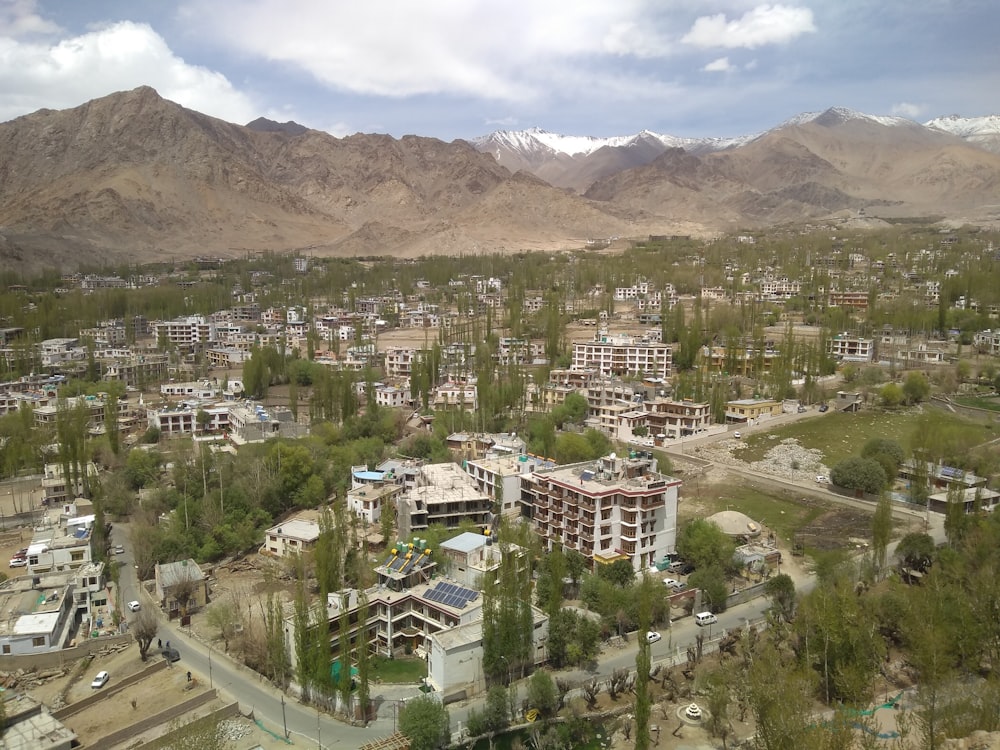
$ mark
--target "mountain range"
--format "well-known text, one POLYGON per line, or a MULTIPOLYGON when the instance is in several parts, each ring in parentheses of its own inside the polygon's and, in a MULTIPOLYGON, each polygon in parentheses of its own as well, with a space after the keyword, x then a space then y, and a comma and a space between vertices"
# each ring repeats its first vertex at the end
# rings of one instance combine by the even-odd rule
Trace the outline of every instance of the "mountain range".
POLYGON ((259 119, 245 126, 224 122, 163 99, 151 88, 141 86, 62 111, 43 110, 0 124, 0 256, 6 269, 70 268, 208 256, 235 257, 256 250, 303 251, 318 255, 414 255, 562 249, 582 246, 587 239, 668 234, 710 235, 728 229, 851 215, 863 207, 869 216, 946 216, 963 220, 994 221, 1000 206, 1000 153, 996 153, 1000 118, 942 118, 923 125, 899 118, 883 118, 836 108, 791 119, 764 133, 733 139, 684 139, 647 132, 612 140, 562 136, 538 130, 494 133, 471 142, 365 134, 340 138, 296 124, 259 119))

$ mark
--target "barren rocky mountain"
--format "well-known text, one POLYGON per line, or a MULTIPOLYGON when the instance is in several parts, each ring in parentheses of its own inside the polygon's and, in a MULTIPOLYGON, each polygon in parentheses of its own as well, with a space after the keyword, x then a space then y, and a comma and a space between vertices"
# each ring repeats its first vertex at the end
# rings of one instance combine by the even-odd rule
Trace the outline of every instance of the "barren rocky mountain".
POLYGON ((584 138, 587 160, 575 163, 566 153, 556 169, 551 148, 534 142, 512 171, 472 144, 412 136, 356 135, 341 139, 299 125, 259 119, 243 127, 188 110, 143 87, 62 111, 43 110, 0 125, 0 254, 5 268, 30 269, 189 258, 200 255, 234 257, 250 250, 308 250, 317 255, 406 255, 580 248, 588 238, 673 233, 703 235, 738 226, 800 221, 864 208, 877 215, 997 216, 1000 190, 1000 156, 970 144, 959 135, 911 123, 839 110, 798 118, 757 137, 727 141, 673 139, 652 134, 606 143, 584 138), (568 174, 571 182, 590 185, 585 194, 550 184, 546 178, 565 184, 568 174))

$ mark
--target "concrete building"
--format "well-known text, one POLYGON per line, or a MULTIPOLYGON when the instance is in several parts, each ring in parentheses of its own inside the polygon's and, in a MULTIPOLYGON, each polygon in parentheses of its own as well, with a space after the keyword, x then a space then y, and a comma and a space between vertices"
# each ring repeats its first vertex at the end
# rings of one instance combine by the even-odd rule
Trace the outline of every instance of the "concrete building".
POLYGON ((320 533, 320 526, 316 521, 303 518, 291 518, 270 528, 265 531, 265 542, 261 549, 262 553, 278 557, 286 557, 297 554, 314 547, 320 533))
MULTIPOLYGON (((63 464, 45 464, 41 482, 43 493, 43 504, 49 506, 57 506, 84 494, 83 477, 66 479, 63 475, 63 464)), ((91 462, 83 465, 82 470, 88 477, 96 478, 98 474, 97 466, 91 462)))
POLYGON ((643 402, 643 409, 645 413, 645 421, 649 434, 656 437, 679 438, 697 434, 708 430, 712 423, 710 404, 697 402, 687 399, 680 401, 657 397, 643 402))
POLYGON ((168 563, 156 564, 154 569, 155 595, 159 604, 171 619, 177 616, 205 606, 209 600, 208 583, 203 572, 193 559, 189 559, 168 563))
POLYGON ((480 526, 488 526, 493 506, 493 499, 482 491, 475 483, 458 465, 451 463, 420 466, 415 486, 402 495, 398 503, 397 527, 404 539, 432 524, 440 524, 447 527, 457 527, 465 518, 480 526))
POLYGON ((108 606, 107 591, 104 587, 104 567, 101 562, 82 566, 78 570, 27 575, 5 581, 0 587, 0 651, 3 655, 16 654, 30 654, 66 648, 77 635, 78 630, 88 635, 94 629, 105 626, 101 614, 108 606))
POLYGON ((636 375, 667 378, 671 373, 672 351, 669 345, 661 343, 644 343, 632 336, 598 333, 593 342, 578 342, 573 345, 572 369, 577 370, 595 370, 604 377, 636 375))
POLYGON ((783 403, 772 399, 742 399, 726 402, 726 422, 732 424, 752 424, 764 419, 781 415, 783 411, 783 403))
POLYGON ((500 513, 509 518, 515 518, 521 514, 520 494, 522 477, 537 468, 551 468, 555 464, 540 457, 526 454, 519 454, 468 460, 463 462, 463 468, 484 494, 495 499, 500 506, 500 513))
POLYGON ((828 339, 827 346, 827 353, 839 360, 850 362, 871 362, 874 355, 874 339, 851 336, 847 334, 839 334, 828 339))
MULTIPOLYGON (((364 483, 349 490, 346 497, 348 509, 363 519, 368 524, 374 525, 380 523, 382 514, 385 508, 395 506, 398 499, 404 492, 404 486, 392 480, 386 481, 379 481, 364 483)), ((369 474, 374 472, 364 472, 369 474)))
POLYGON ((674 551, 676 539, 678 493, 681 481, 656 472, 656 460, 647 454, 621 458, 612 454, 597 460, 535 471, 522 479, 521 500, 524 514, 529 517, 548 550, 558 543, 565 549, 576 549, 594 565, 611 564, 619 560, 628 560, 635 570, 643 570, 674 551))
POLYGON ((46 707, 27 694, 21 693, 5 693, 3 697, 3 714, 6 718, 3 733, 2 747, 6 750, 68 750, 79 746, 77 735, 53 716, 46 707))

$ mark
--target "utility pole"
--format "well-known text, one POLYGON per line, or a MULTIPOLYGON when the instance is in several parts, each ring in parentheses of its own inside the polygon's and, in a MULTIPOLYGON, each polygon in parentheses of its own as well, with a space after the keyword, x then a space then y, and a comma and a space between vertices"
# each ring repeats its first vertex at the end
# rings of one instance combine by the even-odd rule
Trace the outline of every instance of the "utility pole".
POLYGON ((281 698, 281 702, 283 723, 283 728, 284 734, 286 741, 289 737, 289 733, 287 729, 287 725, 285 705, 284 695, 282 694, 281 698))

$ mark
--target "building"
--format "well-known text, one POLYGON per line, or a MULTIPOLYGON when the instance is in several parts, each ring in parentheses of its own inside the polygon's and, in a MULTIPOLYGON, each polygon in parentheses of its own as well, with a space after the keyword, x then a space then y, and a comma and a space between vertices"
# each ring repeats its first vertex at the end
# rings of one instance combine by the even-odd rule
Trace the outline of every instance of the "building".
POLYGON ((593 564, 609 564, 627 559, 636 571, 645 569, 675 550, 678 494, 681 481, 656 472, 656 461, 648 452, 620 458, 613 453, 595 461, 537 470, 522 479, 522 514, 531 518, 535 529, 549 550, 559 543, 565 549, 577 550, 593 564))
POLYGON ((666 438, 682 438, 706 431, 712 424, 710 404, 697 402, 687 399, 679 401, 659 397, 642 402, 645 414, 645 423, 649 434, 659 439, 666 438))
MULTIPOLYGON (((299 424, 290 410, 282 407, 271 407, 266 409, 257 403, 252 406, 239 404, 228 404, 228 435, 237 445, 262 442, 274 438, 288 438, 293 439, 303 437, 309 434, 308 426, 299 424)), ((215 430, 224 429, 220 427, 215 430)))
POLYGON ((783 412, 783 403, 772 399, 742 399, 726 402, 726 422, 730 424, 752 424, 771 417, 780 416, 783 412))
POLYGON ((536 468, 554 466, 553 462, 536 456, 522 453, 517 455, 506 455, 467 460, 463 462, 463 468, 484 494, 495 499, 501 514, 509 518, 515 518, 521 514, 520 494, 521 490, 521 478, 536 468))
MULTIPOLYGON (((491 534, 480 534, 469 532, 464 532, 440 544, 439 550, 448 576, 460 584, 476 590, 482 589, 482 582, 486 574, 498 571, 502 555, 501 546, 494 544, 491 534)), ((514 545, 506 545, 506 554, 516 554, 527 564, 527 560, 522 549, 514 545)))
POLYGON ((593 342, 578 342, 573 345, 572 370, 595 370, 602 376, 624 376, 635 375, 666 378, 670 375, 672 356, 672 351, 669 345, 661 343, 644 343, 635 337, 624 335, 617 336, 605 333, 598 333, 593 342))
POLYGON ((155 589, 155 596, 159 604, 171 619, 179 615, 185 615, 193 609, 204 607, 209 601, 208 583, 203 572, 193 559, 189 559, 168 563, 156 564, 154 571, 155 589))
POLYGON ((198 344, 204 344, 215 342, 217 337, 215 324, 207 320, 202 316, 188 316, 169 321, 154 323, 154 329, 157 340, 176 346, 189 349, 198 344))
MULTIPOLYGON (((385 508, 394 507, 398 499, 404 492, 404 486, 391 480, 387 481, 378 480, 370 483, 366 482, 349 490, 346 497, 348 509, 372 525, 380 523, 382 514, 385 508)), ((366 472, 366 474, 374 474, 379 472, 366 472)))
MULTIPOLYGON (((50 506, 61 505, 74 498, 84 494, 84 484, 82 476, 72 478, 68 481, 63 475, 63 464, 45 464, 41 481, 43 493, 43 504, 50 506)), ((89 477, 96 478, 98 474, 97 466, 90 461, 81 467, 83 472, 89 477)))
POLYGON ((467 519, 482 527, 489 525, 493 506, 493 498, 481 490, 472 479, 454 463, 428 464, 420 468, 415 485, 401 496, 398 503, 397 527, 401 536, 406 539, 415 532, 426 528, 431 524, 440 524, 446 527, 457 527, 463 520, 467 519))
POLYGON ((260 552, 278 557, 288 557, 294 555, 301 554, 306 550, 314 547, 320 533, 320 527, 316 521, 304 518, 291 518, 270 528, 265 531, 265 540, 260 552))
POLYGON ((25 693, 3 693, 3 715, 6 719, 3 732, 3 747, 7 750, 69 750, 79 746, 77 735, 54 717, 44 705, 25 693))
POLYGON ((0 584, 0 651, 3 655, 18 654, 31 654, 67 648, 79 631, 88 634, 92 631, 104 626, 103 615, 108 606, 102 563, 92 563, 71 571, 37 573, 8 580, 0 584))
POLYGON ((850 362, 871 362, 874 355, 874 339, 850 336, 845 333, 831 337, 827 342, 827 353, 839 360, 850 362))

